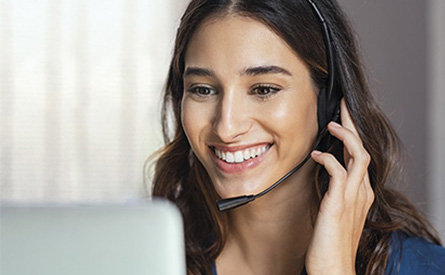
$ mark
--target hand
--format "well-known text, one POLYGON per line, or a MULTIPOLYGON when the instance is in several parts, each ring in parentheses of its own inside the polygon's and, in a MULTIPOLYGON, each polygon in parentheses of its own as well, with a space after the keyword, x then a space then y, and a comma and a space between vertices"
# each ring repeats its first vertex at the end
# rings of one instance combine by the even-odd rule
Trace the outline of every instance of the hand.
POLYGON ((313 236, 306 255, 306 267, 308 274, 355 274, 355 263, 357 250, 368 212, 374 200, 374 194, 370 184, 368 169, 370 158, 369 153, 365 150, 345 103, 343 98, 341 104, 341 125, 334 122, 329 123, 328 128, 329 132, 344 143, 344 157, 346 168, 342 166, 332 154, 315 151, 311 155, 314 161, 324 166, 330 177, 329 187, 322 200, 315 225, 313 236))

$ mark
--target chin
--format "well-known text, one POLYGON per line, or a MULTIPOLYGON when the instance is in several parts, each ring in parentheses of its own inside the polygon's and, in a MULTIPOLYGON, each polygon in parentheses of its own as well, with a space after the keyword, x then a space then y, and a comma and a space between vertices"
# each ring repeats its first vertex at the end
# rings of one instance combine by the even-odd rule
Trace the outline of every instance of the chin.
POLYGON ((246 180, 227 180, 223 181, 219 180, 213 181, 215 189, 218 194, 221 198, 227 198, 240 196, 245 195, 257 194, 261 192, 267 188, 275 182, 269 181, 265 182, 263 177, 263 179, 259 179, 255 180, 254 179, 246 180))

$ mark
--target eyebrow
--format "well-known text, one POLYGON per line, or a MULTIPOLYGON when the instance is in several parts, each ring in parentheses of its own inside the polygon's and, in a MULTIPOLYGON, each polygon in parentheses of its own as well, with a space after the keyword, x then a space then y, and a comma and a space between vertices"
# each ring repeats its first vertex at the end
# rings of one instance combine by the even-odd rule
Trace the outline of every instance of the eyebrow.
POLYGON ((272 65, 270 66, 263 66, 251 67, 247 68, 240 72, 240 75, 257 76, 257 75, 270 74, 284 74, 289 76, 293 75, 287 70, 281 67, 272 65))
POLYGON ((195 67, 188 67, 184 73, 184 77, 193 76, 209 76, 213 77, 217 75, 216 74, 213 70, 203 68, 195 67))
MULTIPOLYGON (((242 70, 239 74, 242 76, 255 76, 267 74, 282 74, 290 76, 292 76, 292 74, 287 70, 281 67, 273 65, 269 66, 263 66, 249 67, 242 70)), ((193 76, 202 76, 215 77, 216 73, 212 70, 198 67, 189 67, 185 70, 184 75, 184 77, 193 76)))

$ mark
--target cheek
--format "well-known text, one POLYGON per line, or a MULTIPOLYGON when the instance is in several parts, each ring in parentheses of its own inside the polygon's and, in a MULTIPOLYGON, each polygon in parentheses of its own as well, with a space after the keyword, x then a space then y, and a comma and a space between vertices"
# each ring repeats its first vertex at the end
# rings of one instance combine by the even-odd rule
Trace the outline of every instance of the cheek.
POLYGON ((189 142, 193 149, 193 137, 197 135, 193 134, 195 133, 197 126, 194 122, 195 120, 193 119, 196 115, 190 107, 186 100, 183 99, 181 105, 181 123, 187 138, 189 142))
POLYGON ((200 141, 200 137, 206 128, 207 122, 207 116, 199 106, 194 106, 190 101, 185 99, 182 103, 181 114, 181 122, 186 135, 189 142, 193 151, 197 153, 199 150, 200 141))
POLYGON ((277 137, 277 142, 282 143, 289 143, 289 145, 298 146, 299 143, 303 146, 310 146, 318 131, 317 116, 316 95, 307 95, 309 96, 294 98, 289 98, 280 102, 279 106, 274 106, 272 111, 265 113, 265 119, 262 121, 268 121, 268 128, 273 129, 273 131, 277 137))
POLYGON ((315 122, 316 123, 317 108, 316 105, 316 99, 315 95, 308 98, 303 97, 301 101, 300 98, 294 99, 295 98, 290 98, 280 101, 278 105, 273 107, 270 112, 266 112, 266 116, 280 125, 288 125, 301 126, 315 122))

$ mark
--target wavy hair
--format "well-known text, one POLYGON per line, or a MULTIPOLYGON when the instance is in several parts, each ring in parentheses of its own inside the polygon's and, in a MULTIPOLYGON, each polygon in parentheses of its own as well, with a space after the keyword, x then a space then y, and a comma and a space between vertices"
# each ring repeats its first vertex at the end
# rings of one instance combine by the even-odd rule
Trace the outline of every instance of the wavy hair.
MULTIPOLYGON (((165 146, 157 153, 152 188, 152 195, 167 198, 176 204, 181 211, 184 219, 187 265, 188 274, 210 274, 212 265, 225 243, 227 232, 227 214, 218 211, 215 204, 218 195, 211 184, 205 184, 211 181, 205 169, 192 153, 181 123, 181 102, 183 91, 183 76, 187 46, 194 33, 206 19, 237 14, 254 19, 266 25, 283 39, 300 57, 308 65, 313 81, 319 86, 324 85, 327 70, 325 46, 318 20, 306 0, 192 0, 182 18, 177 33, 174 51, 163 96, 162 122, 165 146)), ((331 30, 336 73, 335 86, 342 91, 345 100, 363 143, 372 160, 368 169, 371 183, 376 198, 369 211, 357 253, 356 270, 358 274, 383 274, 387 265, 392 232, 398 230, 413 236, 422 237, 433 243, 440 243, 437 234, 428 222, 403 195, 387 186, 403 181, 403 150, 399 139, 387 119, 377 105, 368 87, 359 56, 354 34, 345 15, 335 0, 325 0, 316 2, 331 30)), ((318 165, 315 176, 315 187, 317 191, 319 204, 328 187, 328 179, 326 171, 318 165)), ((343 144, 337 141, 331 146, 330 151, 342 162, 343 144)))

